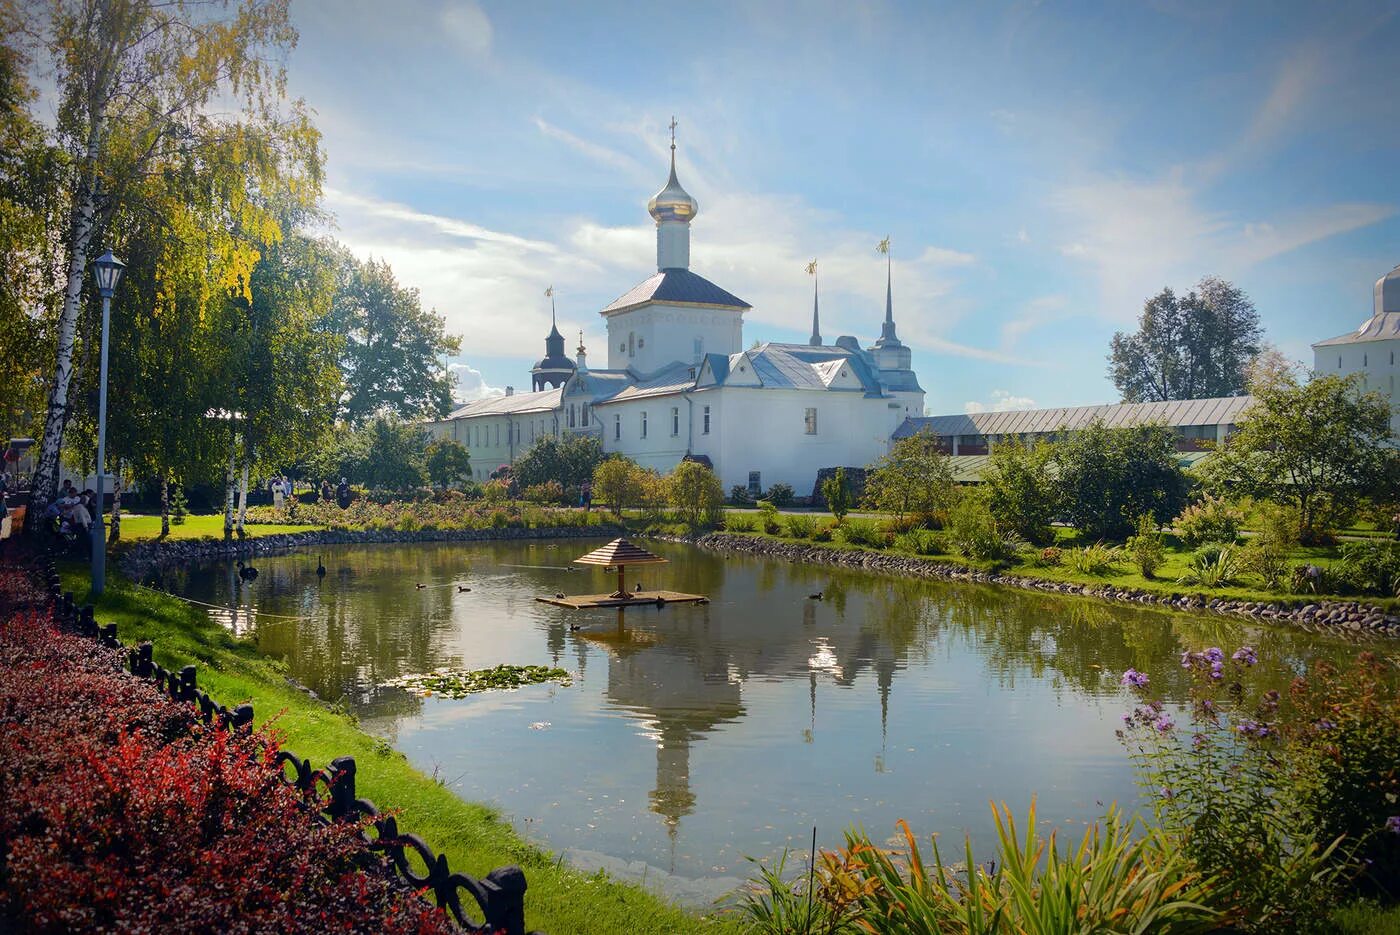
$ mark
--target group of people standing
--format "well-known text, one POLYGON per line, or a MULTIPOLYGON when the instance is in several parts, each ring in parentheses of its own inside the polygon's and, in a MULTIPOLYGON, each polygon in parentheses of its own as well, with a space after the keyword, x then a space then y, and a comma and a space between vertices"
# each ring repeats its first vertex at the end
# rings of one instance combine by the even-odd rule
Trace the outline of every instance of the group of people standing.
POLYGON ((70 480, 65 479, 58 497, 46 507, 44 517, 48 523, 57 523, 57 531, 62 535, 69 536, 90 535, 94 516, 100 507, 96 502, 96 493, 91 488, 79 492, 70 480))
MULTIPOLYGON (((319 488, 319 499, 323 502, 335 501, 342 509, 348 508, 353 498, 351 490, 346 478, 342 477, 334 489, 328 479, 323 479, 319 488)), ((274 507, 280 509, 294 494, 293 481, 284 475, 273 477, 269 484, 274 507)))

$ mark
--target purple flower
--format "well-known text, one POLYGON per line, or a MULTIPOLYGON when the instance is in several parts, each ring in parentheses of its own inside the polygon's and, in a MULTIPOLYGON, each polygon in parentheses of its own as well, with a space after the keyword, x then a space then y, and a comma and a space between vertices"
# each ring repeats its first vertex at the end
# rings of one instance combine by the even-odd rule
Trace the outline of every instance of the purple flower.
POLYGON ((1169 787, 1163 786, 1159 791, 1159 797, 1166 799, 1170 799, 1174 797, 1174 793, 1169 787))
POLYGON ((1130 668, 1123 673, 1120 683, 1126 687, 1137 689, 1145 689, 1149 683, 1149 678, 1146 674, 1138 672, 1137 670, 1130 668))
POLYGON ((1231 658, 1235 661, 1247 666, 1252 666, 1257 663, 1258 659, 1255 650, 1247 646, 1243 646, 1233 653, 1231 658))
POLYGON ((1131 727, 1133 724, 1133 718, 1132 714, 1128 713, 1124 713, 1120 716, 1125 725, 1131 727))
POLYGON ((1271 730, 1267 724, 1253 720, 1244 720, 1236 728, 1237 732, 1246 736, 1252 736, 1258 738, 1264 738, 1270 735, 1271 730))
POLYGON ((1215 679, 1219 679, 1223 677, 1223 662, 1219 661, 1214 661, 1211 663, 1210 678, 1215 679))
POLYGON ((1164 734, 1170 732, 1175 725, 1173 719, 1167 714, 1161 714, 1155 721, 1153 725, 1158 732, 1164 734))
POLYGON ((1395 815, 1388 818, 1384 826, 1386 831, 1395 834, 1400 834, 1400 815, 1395 815))
POLYGON ((1210 647, 1204 651, 1203 655, 1205 659, 1212 663, 1218 663, 1224 660, 1224 656, 1223 651, 1217 647, 1210 647))
POLYGON ((1336 723, 1328 719, 1322 719, 1314 723, 1316 728, 1321 731, 1328 731, 1336 728, 1336 723))
POLYGON ((1181 655, 1181 667, 1184 669, 1191 669, 1195 655, 1188 650, 1184 650, 1181 655))

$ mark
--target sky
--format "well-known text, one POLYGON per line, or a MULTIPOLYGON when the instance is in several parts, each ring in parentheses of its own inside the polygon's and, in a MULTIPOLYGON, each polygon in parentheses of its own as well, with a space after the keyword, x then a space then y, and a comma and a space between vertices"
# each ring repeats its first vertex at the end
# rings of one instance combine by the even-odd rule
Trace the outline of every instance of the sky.
POLYGON ((551 285, 571 355, 581 329, 594 367, 606 361, 602 307, 655 272, 655 231, 644 204, 666 181, 670 119, 677 118, 678 177, 701 206, 692 228, 692 269, 749 302, 744 340, 806 341, 814 284, 804 267, 818 260, 823 336, 855 335, 867 346, 879 335, 886 279, 877 241, 891 237, 895 318, 934 413, 1114 402, 1105 356, 1114 331, 1133 328, 1144 300, 1166 286, 1183 292, 1208 274, 1234 281, 1255 301, 1268 340, 1292 358, 1311 362, 1310 343, 1351 329, 1370 315, 1372 283, 1400 261, 1400 4, 1387 2, 902 3, 870 2, 545 3, 528 0, 292 0, 300 41, 288 60, 288 91, 314 108, 327 155, 326 200, 339 238, 360 255, 385 259, 463 339, 455 367, 462 399, 529 387, 529 365, 544 354, 551 285))

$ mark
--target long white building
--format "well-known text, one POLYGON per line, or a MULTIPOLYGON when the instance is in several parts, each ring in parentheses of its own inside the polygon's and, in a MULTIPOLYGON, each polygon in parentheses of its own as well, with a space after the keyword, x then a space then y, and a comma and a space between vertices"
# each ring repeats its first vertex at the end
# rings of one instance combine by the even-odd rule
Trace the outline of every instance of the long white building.
POLYGON ((1397 354, 1400 349, 1400 264, 1375 282, 1372 315, 1353 331, 1314 344, 1314 370, 1323 373, 1360 374, 1362 389, 1382 393, 1392 405, 1391 435, 1400 439, 1400 411, 1397 407, 1397 376, 1400 372, 1397 354))
POLYGON ((573 362, 563 357, 563 338, 554 327, 546 339, 546 355, 532 370, 533 391, 471 402, 428 427, 436 436, 453 438, 469 448, 477 480, 517 458, 541 437, 586 433, 600 437, 604 449, 665 473, 687 457, 711 465, 727 488, 738 484, 756 492, 782 481, 802 495, 812 492, 821 467, 866 465, 886 452, 894 430, 908 417, 922 415, 925 395, 911 367, 911 351, 898 339, 889 278, 881 336, 865 349, 853 335, 824 344, 814 298, 812 337, 807 344, 764 343, 745 349, 742 319, 752 306, 690 269, 690 232, 699 206, 677 180, 673 142, 669 180, 647 205, 657 229, 657 271, 601 310, 607 334, 607 367, 590 370, 582 344, 573 362))

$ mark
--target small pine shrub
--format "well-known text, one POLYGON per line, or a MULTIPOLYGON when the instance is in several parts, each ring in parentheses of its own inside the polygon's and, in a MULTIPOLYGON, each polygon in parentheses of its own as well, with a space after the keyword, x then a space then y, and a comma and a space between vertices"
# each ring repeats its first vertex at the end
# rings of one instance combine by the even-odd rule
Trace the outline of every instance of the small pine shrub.
POLYGON ((794 490, 791 485, 783 482, 775 482, 769 489, 766 499, 775 505, 781 507, 791 505, 794 498, 794 490))
POLYGON ((1165 551, 1161 534, 1158 530, 1151 514, 1145 513, 1138 520, 1136 533, 1127 541, 1126 552, 1139 569, 1144 578, 1152 579, 1155 572, 1165 560, 1165 551))
POLYGON ((174 486, 170 498, 170 517, 173 525, 183 525, 189 513, 188 502, 183 486, 174 486))

